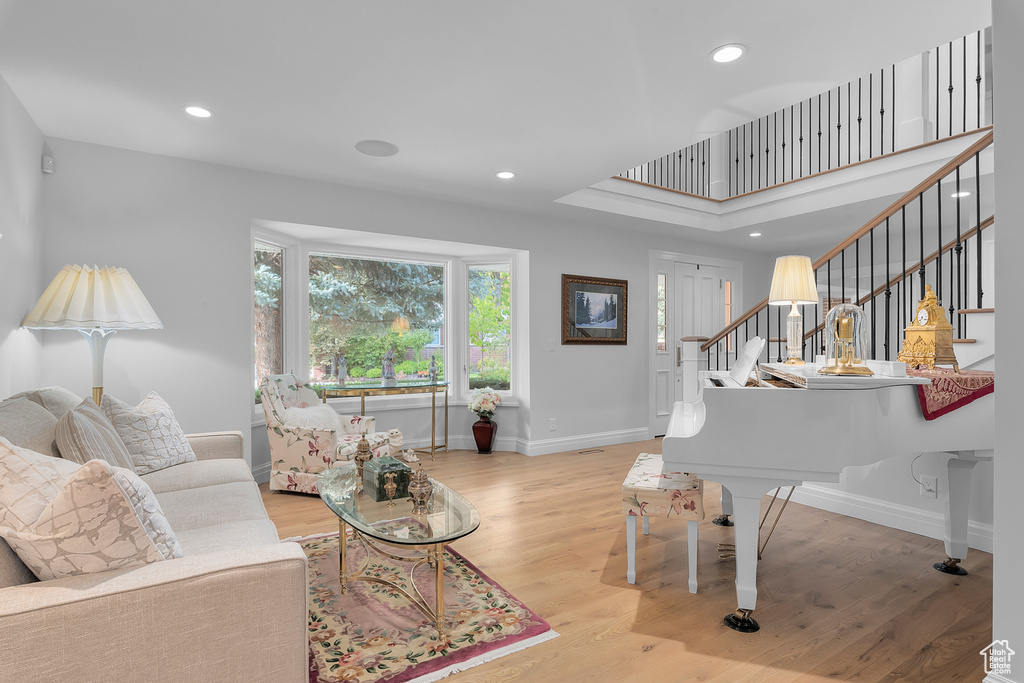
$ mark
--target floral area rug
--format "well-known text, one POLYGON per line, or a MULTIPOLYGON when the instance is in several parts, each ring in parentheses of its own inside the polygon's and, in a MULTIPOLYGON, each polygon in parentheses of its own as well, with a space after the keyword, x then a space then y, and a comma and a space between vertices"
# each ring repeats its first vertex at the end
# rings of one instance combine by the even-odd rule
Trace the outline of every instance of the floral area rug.
MULTIPOLYGON (((350 582, 347 595, 340 592, 338 533, 298 540, 308 558, 309 572, 310 683, 342 681, 404 683, 427 683, 558 636, 542 619, 450 547, 445 548, 444 593, 448 643, 440 642, 433 624, 401 594, 388 586, 362 581, 350 582)), ((407 573, 412 564, 396 561, 371 551, 368 574, 392 580, 412 592, 407 573)), ((426 563, 415 571, 415 583, 428 604, 434 605, 434 571, 426 563)), ((360 567, 366 554, 361 543, 348 538, 348 571, 360 567)))

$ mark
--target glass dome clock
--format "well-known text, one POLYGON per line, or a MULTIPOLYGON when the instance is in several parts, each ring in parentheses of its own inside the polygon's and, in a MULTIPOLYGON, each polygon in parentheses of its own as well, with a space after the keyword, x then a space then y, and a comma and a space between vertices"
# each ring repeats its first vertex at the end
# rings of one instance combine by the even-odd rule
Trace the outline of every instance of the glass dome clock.
POLYGON ((852 304, 840 304, 831 309, 826 316, 825 327, 825 342, 826 364, 817 370, 819 374, 832 375, 854 375, 869 376, 875 374, 866 365, 868 333, 865 314, 860 307, 852 304))

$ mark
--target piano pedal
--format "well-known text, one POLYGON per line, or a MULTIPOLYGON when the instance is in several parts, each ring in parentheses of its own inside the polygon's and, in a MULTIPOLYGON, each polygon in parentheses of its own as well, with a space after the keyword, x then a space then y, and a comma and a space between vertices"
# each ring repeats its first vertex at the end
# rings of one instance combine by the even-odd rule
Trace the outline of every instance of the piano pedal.
POLYGON ((933 568, 941 572, 949 574, 962 576, 968 574, 967 570, 959 566, 960 558, 948 558, 943 562, 934 564, 933 568))
POLYGON ((751 616, 753 610, 738 608, 735 612, 726 616, 723 621, 728 627, 736 631, 744 633, 751 633, 759 631, 759 624, 751 616))
POLYGON ((729 519, 729 515, 725 514, 721 514, 716 517, 712 520, 712 523, 719 526, 730 527, 734 526, 734 523, 729 519))

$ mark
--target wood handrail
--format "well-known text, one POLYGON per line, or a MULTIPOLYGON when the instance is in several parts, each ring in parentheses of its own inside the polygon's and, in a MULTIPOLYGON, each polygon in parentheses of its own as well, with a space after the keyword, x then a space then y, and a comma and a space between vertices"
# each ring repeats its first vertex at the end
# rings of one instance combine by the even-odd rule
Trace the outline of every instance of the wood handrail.
MULTIPOLYGON (((994 137, 994 130, 988 132, 959 154, 930 175, 911 190, 866 223, 842 242, 813 263, 813 269, 816 271, 879 225, 916 199, 922 193, 954 171, 957 167, 965 163, 972 157, 992 144, 994 137)), ((700 351, 706 351, 740 326, 759 313, 761 309, 768 305, 768 298, 766 297, 749 309, 741 316, 715 335, 701 347, 700 351)), ((961 240, 966 238, 961 235, 961 240)))

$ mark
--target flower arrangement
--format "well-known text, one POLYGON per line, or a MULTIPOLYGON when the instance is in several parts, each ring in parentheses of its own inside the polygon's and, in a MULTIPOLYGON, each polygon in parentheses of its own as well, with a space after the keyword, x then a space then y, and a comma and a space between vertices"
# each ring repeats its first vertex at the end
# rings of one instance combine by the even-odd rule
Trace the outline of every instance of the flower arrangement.
POLYGON ((473 392, 469 406, 469 410, 475 413, 482 418, 489 418, 493 417, 497 406, 501 401, 500 394, 489 387, 481 389, 478 389, 473 392))

